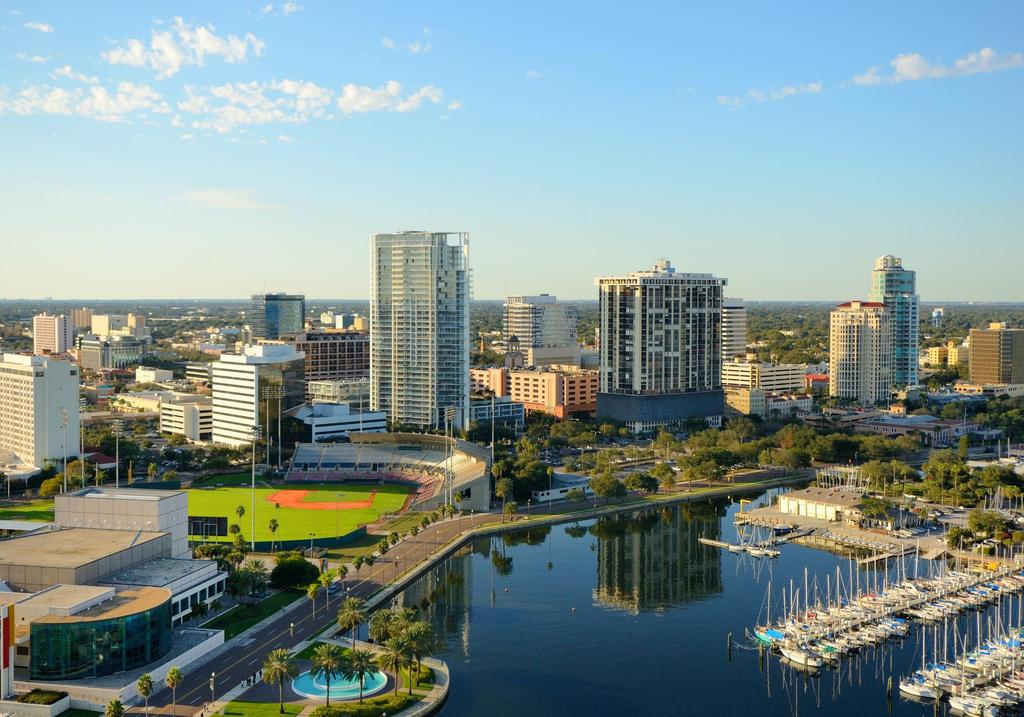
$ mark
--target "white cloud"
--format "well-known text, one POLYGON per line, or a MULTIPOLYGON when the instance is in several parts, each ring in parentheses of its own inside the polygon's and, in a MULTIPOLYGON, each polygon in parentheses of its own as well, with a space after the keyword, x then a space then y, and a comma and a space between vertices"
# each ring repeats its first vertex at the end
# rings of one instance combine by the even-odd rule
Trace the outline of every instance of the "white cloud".
POLYGON ((422 29, 422 33, 424 36, 428 36, 432 34, 433 34, 433 30, 429 27, 425 25, 422 29))
POLYGON ((50 75, 52 79, 56 80, 62 77, 87 84, 97 84, 99 81, 96 76, 88 76, 80 72, 74 71, 70 65, 65 65, 53 71, 50 75))
POLYGON ((195 135, 190 133, 180 134, 180 139, 187 141, 194 139, 195 135))
POLYGON ((386 36, 382 37, 380 43, 382 48, 391 49, 396 49, 396 42, 391 38, 386 36))
POLYGON ((179 199, 197 207, 212 209, 274 209, 279 207, 262 203, 248 190, 205 189, 182 192, 179 199))
POLYGON ((278 135, 277 140, 284 143, 293 143, 296 141, 295 138, 288 135, 278 135))
POLYGON ((325 116, 333 98, 331 90, 313 83, 286 79, 272 82, 228 83, 208 88, 206 93, 198 92, 195 88, 186 87, 187 99, 178 103, 177 108, 182 112, 198 116, 192 121, 192 126, 198 129, 212 129, 223 134, 245 125, 260 125, 274 122, 291 123, 304 123, 313 118, 321 118, 325 116))
POLYGON ((754 103, 774 102, 786 99, 802 94, 816 94, 821 92, 823 88, 822 82, 813 82, 800 85, 786 85, 781 88, 772 90, 765 90, 754 88, 748 91, 745 95, 736 97, 721 95, 716 97, 718 104, 732 108, 737 109, 747 104, 754 103))
POLYGON ((54 32, 54 27, 49 24, 36 21, 31 21, 24 24, 24 28, 35 30, 47 34, 54 32))
POLYGON ((281 11, 284 15, 288 15, 302 10, 305 8, 304 7, 295 2, 290 1, 284 2, 281 6, 281 11))
POLYGON ((530 69, 526 73, 526 77, 531 78, 540 78, 543 76, 542 72, 530 69))
POLYGON ((191 26, 179 17, 174 17, 172 30, 160 32, 152 30, 148 47, 140 39, 129 39, 126 46, 116 47, 100 54, 109 64, 123 64, 136 67, 148 66, 155 71, 158 79, 168 78, 180 71, 184 65, 203 66, 207 56, 218 56, 228 63, 246 62, 250 54, 259 57, 263 52, 266 44, 250 32, 241 38, 235 35, 219 36, 212 25, 191 26))
POLYGON ((957 59, 950 65, 934 64, 918 53, 900 54, 888 63, 892 71, 883 75, 881 66, 873 66, 863 74, 854 76, 847 84, 863 86, 872 86, 884 83, 899 83, 907 81, 961 77, 970 75, 991 73, 1018 68, 1024 66, 1024 53, 999 53, 991 48, 987 47, 957 59))
POLYGON ((396 81, 392 80, 377 89, 350 83, 344 86, 337 102, 338 107, 346 114, 382 111, 411 112, 419 108, 423 102, 440 103, 443 98, 442 90, 432 85, 426 85, 408 95, 402 96, 402 85, 396 81))
POLYGON ((273 3, 268 3, 263 6, 262 5, 260 14, 261 16, 266 15, 272 13, 274 8, 273 3))
POLYGON ((410 53, 415 54, 424 54, 430 52, 432 48, 432 44, 429 41, 421 43, 420 41, 414 41, 407 43, 407 48, 410 53))
POLYGON ((79 87, 69 91, 62 88, 45 85, 33 85, 12 96, 0 94, 0 114, 11 113, 19 115, 49 114, 87 117, 99 121, 118 123, 137 117, 142 118, 149 112, 161 114, 171 111, 161 95, 147 85, 121 81, 113 90, 92 84, 87 90, 79 87))
POLYGON ((33 55, 23 52, 19 52, 14 55, 14 59, 21 61, 39 64, 44 64, 50 60, 49 56, 33 55))
POLYGON ((462 108, 462 102, 454 100, 447 105, 447 109, 453 111, 458 110, 462 108))

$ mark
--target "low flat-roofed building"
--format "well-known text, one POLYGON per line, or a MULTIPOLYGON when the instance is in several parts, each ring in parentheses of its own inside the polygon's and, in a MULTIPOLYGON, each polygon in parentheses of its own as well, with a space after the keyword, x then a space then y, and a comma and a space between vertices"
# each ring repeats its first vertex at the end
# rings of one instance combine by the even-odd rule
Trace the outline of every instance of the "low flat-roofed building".
POLYGON ((184 621, 198 604, 211 602, 223 595, 226 589, 227 574, 218 570, 216 561, 166 558, 156 558, 110 575, 100 581, 101 585, 138 588, 143 587, 155 587, 169 589, 173 595, 172 606, 172 621, 176 625, 184 621))
POLYGON ((213 402, 210 396, 195 394, 179 394, 161 401, 160 406, 159 431, 168 433, 182 435, 190 441, 197 442, 209 440, 212 436, 213 418, 213 402))
POLYGON ((782 494, 779 499, 779 508, 782 513, 797 516, 816 518, 821 520, 858 522, 862 516, 859 507, 863 500, 863 494, 858 491, 813 487, 782 494))

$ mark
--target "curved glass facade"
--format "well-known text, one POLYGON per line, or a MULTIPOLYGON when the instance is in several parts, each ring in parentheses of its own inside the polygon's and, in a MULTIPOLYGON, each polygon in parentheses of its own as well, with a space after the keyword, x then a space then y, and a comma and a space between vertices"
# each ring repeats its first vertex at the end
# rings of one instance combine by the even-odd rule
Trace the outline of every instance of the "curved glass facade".
POLYGON ((98 677, 134 669, 150 663, 165 655, 172 646, 171 604, 169 599, 150 609, 129 615, 93 620, 31 623, 31 651, 30 674, 32 680, 60 680, 98 677))

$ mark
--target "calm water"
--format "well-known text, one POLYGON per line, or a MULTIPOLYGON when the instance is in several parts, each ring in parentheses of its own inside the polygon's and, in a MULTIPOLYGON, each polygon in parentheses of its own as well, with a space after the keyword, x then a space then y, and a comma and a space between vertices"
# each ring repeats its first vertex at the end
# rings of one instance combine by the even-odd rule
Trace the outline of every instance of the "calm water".
MULTIPOLYGON (((802 581, 805 567, 823 588, 838 566, 847 581, 850 560, 808 547, 784 545, 781 558, 768 562, 700 545, 698 536, 735 539, 732 517, 738 506, 721 501, 660 509, 652 512, 558 526, 478 541, 409 588, 399 600, 421 606, 447 640, 443 655, 452 669, 453 689, 442 714, 499 717, 557 715, 733 715, 756 710, 759 715, 934 715, 933 708, 901 700, 898 693, 898 677, 919 666, 920 630, 902 642, 846 660, 840 669, 828 669, 812 678, 782 664, 776 656, 763 661, 756 650, 743 648, 745 631, 763 609, 769 579, 775 589, 802 581), (725 637, 731 632, 738 643, 729 660, 725 637), (895 688, 892 701, 887 700, 885 683, 891 673, 895 688)), ((962 631, 974 630, 975 616, 962 619, 962 631)), ((931 658, 933 632, 929 629, 928 651, 931 658)), ((866 581, 872 573, 864 569, 859 579, 866 581)), ((1006 604, 1004 613, 1019 609, 1006 604)))

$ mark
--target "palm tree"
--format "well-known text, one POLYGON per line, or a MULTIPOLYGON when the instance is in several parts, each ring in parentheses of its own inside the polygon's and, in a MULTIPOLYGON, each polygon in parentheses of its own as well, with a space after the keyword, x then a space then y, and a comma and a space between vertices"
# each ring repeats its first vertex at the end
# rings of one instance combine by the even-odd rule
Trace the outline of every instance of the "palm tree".
POLYGON ((119 699, 112 699, 106 706, 104 713, 104 717, 125 717, 125 710, 123 705, 119 699))
POLYGON ((241 520, 244 516, 246 512, 245 506, 238 505, 235 510, 236 515, 238 516, 239 522, 241 522, 241 520))
POLYGON ((269 521, 268 528, 271 533, 272 537, 272 552, 274 552, 274 541, 276 533, 279 528, 279 522, 275 519, 277 518, 273 518, 269 521))
POLYGON ((315 601, 320 587, 319 583, 312 583, 308 585, 306 594, 312 603, 313 617, 315 617, 315 601))
POLYGON ((416 662, 416 675, 418 680, 422 659, 439 650, 439 640, 434 628, 426 621, 416 621, 405 630, 405 636, 408 640, 410 645, 410 653, 416 662))
POLYGON ((356 629, 367 620, 367 616, 363 599, 354 596, 346 598, 343 602, 338 614, 338 624, 341 629, 351 631, 352 649, 355 650, 356 629))
POLYGON ((329 588, 333 580, 333 574, 329 571, 323 571, 318 578, 319 583, 325 590, 326 607, 329 608, 330 594, 329 588))
POLYGON ((184 677, 182 671, 177 666, 173 666, 168 671, 165 677, 165 683, 166 687, 172 690, 172 714, 176 714, 176 689, 182 682, 184 677))
POLYGON ((370 616, 368 632, 371 639, 378 643, 384 643, 392 637, 392 631, 394 626, 395 614, 389 610, 378 610, 370 616))
POLYGON ((354 568, 357 574, 364 563, 366 559, 361 555, 357 555, 353 562, 354 568))
POLYGON ((330 683, 333 678, 343 673, 346 660, 344 653, 339 646, 331 643, 322 643, 314 649, 311 660, 312 664, 310 672, 312 677, 322 679, 326 686, 326 706, 330 705, 330 683))
POLYGON ((347 680, 358 680, 359 686, 359 703, 363 702, 363 690, 366 677, 377 670, 377 663, 371 651, 364 649, 353 649, 349 654, 345 664, 342 670, 342 676, 347 680))
POLYGON ((266 577, 268 572, 265 561, 258 559, 251 559, 247 564, 246 568, 254 573, 266 577))
POLYGON ((504 511, 507 498, 513 494, 514 487, 512 481, 507 478, 502 478, 495 483, 495 495, 502 499, 503 515, 503 523, 504 521, 504 511))
POLYGON ((395 677, 395 693, 396 697, 398 693, 400 674, 400 670, 409 664, 409 642, 403 637, 394 637, 387 640, 384 646, 384 651, 378 658, 378 662, 384 669, 392 671, 395 677))
POLYGON ((295 658, 288 649, 275 649, 268 654, 262 665, 262 680, 268 684, 276 683, 279 688, 279 712, 283 714, 283 686, 286 680, 293 679, 298 675, 298 667, 295 658))
POLYGON ((139 695, 143 697, 145 702, 145 710, 147 715, 149 714, 148 703, 148 698, 152 694, 154 686, 152 678, 149 673, 143 673, 138 679, 136 685, 136 689, 139 695))

